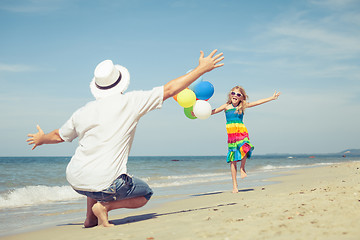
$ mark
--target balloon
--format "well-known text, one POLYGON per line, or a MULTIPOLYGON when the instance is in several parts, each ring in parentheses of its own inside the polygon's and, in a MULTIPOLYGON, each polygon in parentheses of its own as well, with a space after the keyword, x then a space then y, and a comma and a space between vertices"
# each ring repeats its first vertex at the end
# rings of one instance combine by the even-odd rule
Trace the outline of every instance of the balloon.
POLYGON ((196 101, 196 96, 194 92, 192 90, 188 89, 183 89, 177 96, 177 101, 181 107, 187 108, 190 107, 194 105, 196 101))
POLYGON ((207 102, 203 100, 197 100, 194 106, 193 107, 193 111, 195 116, 200 119, 206 119, 210 117, 212 112, 211 105, 207 102))
POLYGON ((192 106, 188 108, 184 108, 184 113, 186 116, 187 117, 190 119, 196 119, 197 117, 192 115, 193 110, 193 106, 192 106))
POLYGON ((202 100, 207 100, 212 97, 212 96, 214 92, 214 88, 212 84, 210 82, 206 81, 203 81, 201 82, 195 86, 194 90, 193 90, 196 95, 197 99, 202 100))
POLYGON ((173 98, 176 102, 177 101, 177 94, 173 96, 173 98))
POLYGON ((191 84, 190 85, 188 88, 192 90, 193 92, 195 88, 195 87, 204 80, 202 79, 204 78, 200 77, 191 84))
MULTIPOLYGON (((203 81, 203 79, 201 75, 200 77, 191 84, 190 85, 188 88, 193 91, 194 91, 195 86, 198 84, 203 81)), ((192 69, 191 69, 187 71, 186 74, 194 70, 192 69)))

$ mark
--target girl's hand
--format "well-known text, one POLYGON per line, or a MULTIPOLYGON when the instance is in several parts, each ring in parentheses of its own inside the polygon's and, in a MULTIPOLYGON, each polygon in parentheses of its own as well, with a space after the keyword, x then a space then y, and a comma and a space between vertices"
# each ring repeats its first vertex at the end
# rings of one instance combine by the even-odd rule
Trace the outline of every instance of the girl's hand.
POLYGON ((273 97, 272 95, 273 100, 279 99, 277 98, 280 96, 281 92, 278 92, 278 94, 275 90, 273 97))

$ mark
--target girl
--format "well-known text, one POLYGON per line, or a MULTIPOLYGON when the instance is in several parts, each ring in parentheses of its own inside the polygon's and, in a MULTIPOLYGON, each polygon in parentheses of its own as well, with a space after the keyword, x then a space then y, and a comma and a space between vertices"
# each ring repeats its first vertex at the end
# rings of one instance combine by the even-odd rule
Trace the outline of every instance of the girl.
POLYGON ((231 90, 228 95, 228 99, 226 103, 218 108, 212 110, 212 114, 215 114, 225 110, 226 120, 226 128, 228 136, 228 147, 227 162, 230 163, 233 185, 233 193, 237 193, 238 189, 236 177, 237 171, 237 162, 241 160, 240 173, 241 178, 245 178, 247 175, 245 169, 245 164, 247 159, 250 158, 254 147, 250 142, 247 129, 243 123, 243 118, 245 109, 248 108, 263 104, 272 100, 276 100, 281 93, 275 92, 272 97, 267 98, 263 99, 253 102, 247 102, 248 97, 243 87, 239 86, 234 86, 231 90))

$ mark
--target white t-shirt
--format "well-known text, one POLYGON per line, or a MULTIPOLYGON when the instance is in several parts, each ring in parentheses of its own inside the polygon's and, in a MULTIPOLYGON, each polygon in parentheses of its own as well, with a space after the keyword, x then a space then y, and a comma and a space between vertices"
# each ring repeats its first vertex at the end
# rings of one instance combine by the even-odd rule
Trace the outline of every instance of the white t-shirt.
POLYGON ((112 182, 122 174, 127 173, 127 163, 128 157, 134 137, 136 127, 140 118, 149 111, 156 109, 161 108, 163 101, 163 86, 154 88, 150 91, 136 91, 123 94, 113 95, 90 102, 83 107, 77 110, 71 117, 59 130, 60 135, 63 140, 70 142, 77 137, 79 137, 79 144, 74 155, 68 165, 66 171, 66 176, 69 183, 77 190, 90 191, 100 191, 105 189, 110 186, 112 182))

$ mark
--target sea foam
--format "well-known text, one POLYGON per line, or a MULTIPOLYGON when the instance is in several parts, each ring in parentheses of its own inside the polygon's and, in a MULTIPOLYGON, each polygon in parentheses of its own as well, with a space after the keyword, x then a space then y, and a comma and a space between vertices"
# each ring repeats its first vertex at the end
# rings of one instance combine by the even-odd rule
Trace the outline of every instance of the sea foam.
POLYGON ((213 173, 205 174, 200 174, 178 175, 166 176, 154 177, 148 178, 147 181, 150 186, 150 187, 159 188, 163 188, 177 186, 182 186, 196 184, 203 184, 220 181, 228 180, 229 178, 229 174, 225 173, 213 173))
POLYGON ((77 193, 69 186, 51 186, 53 187, 47 186, 39 185, 37 186, 27 186, 22 188, 18 188, 10 191, 6 193, 2 193, 0 197, 0 209, 7 208, 13 208, 22 207, 41 204, 54 202, 74 200, 79 199, 84 197, 77 193))

